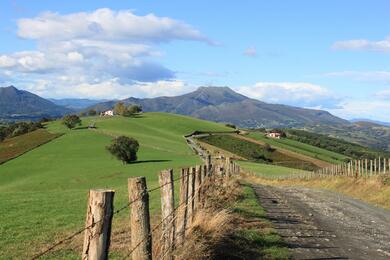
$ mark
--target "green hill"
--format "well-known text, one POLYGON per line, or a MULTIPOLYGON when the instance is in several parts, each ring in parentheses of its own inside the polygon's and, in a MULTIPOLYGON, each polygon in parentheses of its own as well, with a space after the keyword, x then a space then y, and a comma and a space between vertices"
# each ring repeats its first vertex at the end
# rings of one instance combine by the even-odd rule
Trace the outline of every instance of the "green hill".
MULTIPOLYGON (((62 136, 19 157, 0 165, 0 232, 2 236, 0 246, 0 250, 5 258, 25 258, 41 250, 54 241, 78 229, 84 225, 85 217, 86 196, 89 189, 94 188, 112 188, 116 190, 115 201, 116 209, 127 202, 127 178, 131 176, 146 176, 149 189, 157 186, 157 173, 161 170, 167 168, 175 169, 200 163, 200 159, 188 147, 183 136, 196 130, 207 131, 225 131, 230 130, 222 125, 197 119, 177 115, 161 113, 145 113, 137 118, 114 117, 110 118, 83 118, 83 127, 73 130, 67 130, 58 121, 49 123, 48 130, 54 133, 65 133, 62 136), (133 164, 124 165, 109 154, 105 148, 115 135, 127 135, 135 138, 140 142, 139 161, 133 164), (97 130, 90 130, 85 127, 92 121, 96 122, 97 130)), ((114 218, 114 230, 128 219, 128 210, 114 218)), ((158 191, 151 194, 151 207, 154 212, 159 206, 159 196, 158 191)), ((50 257, 59 256, 64 253, 58 252, 50 257)), ((74 253, 75 258, 79 257, 74 253)))

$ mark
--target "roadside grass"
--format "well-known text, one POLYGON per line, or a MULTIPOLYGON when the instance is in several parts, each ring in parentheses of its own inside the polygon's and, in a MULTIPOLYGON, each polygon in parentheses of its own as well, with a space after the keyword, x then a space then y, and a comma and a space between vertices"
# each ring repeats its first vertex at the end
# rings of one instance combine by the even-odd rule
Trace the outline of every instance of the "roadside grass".
POLYGON ((25 153, 56 138, 62 134, 55 134, 51 133, 44 129, 39 129, 32 132, 22 135, 11 138, 6 139, 2 142, 0 142, 0 164, 4 163, 25 153))
MULTIPOLYGON (((229 129, 222 125, 193 118, 162 113, 144 113, 140 118, 115 117, 111 118, 90 117, 82 118, 83 125, 73 130, 68 130, 58 121, 49 123, 46 128, 52 133, 65 133, 60 137, 19 157, 0 165, 0 231, 1 235, 0 258, 29 258, 60 239, 84 226, 88 190, 95 188, 110 188, 116 191, 114 205, 116 209, 128 203, 127 178, 135 176, 146 176, 148 188, 158 187, 158 171, 172 167, 177 175, 179 168, 201 163, 200 159, 188 147, 183 136, 196 130, 211 131, 225 131, 229 129), (125 165, 111 156, 105 149, 113 137, 122 134, 136 138, 140 143, 138 162, 125 165), (86 127, 92 121, 96 122, 97 130, 91 130, 86 127)), ((113 236, 113 242, 121 238, 124 223, 128 222, 129 210, 124 210, 113 218, 113 236), (117 226, 121 226, 118 232, 114 232, 117 226)), ((61 258, 64 254, 68 258, 79 258, 80 250, 74 251, 72 244, 53 254, 49 254, 48 258, 61 258)), ((150 194, 150 205, 152 214, 157 213, 160 205, 160 195, 158 190, 150 194)), ((79 235, 76 248, 81 246, 82 235, 79 235)), ((119 254, 122 249, 118 249, 114 254, 119 254)))
POLYGON ((350 157, 341 154, 311 145, 307 144, 301 142, 286 138, 278 139, 274 139, 265 137, 263 133, 252 132, 247 135, 251 138, 270 144, 271 146, 278 147, 290 150, 299 153, 331 163, 337 163, 342 162, 350 157))
POLYGON ((288 179, 274 180, 266 178, 247 176, 247 181, 269 185, 280 186, 299 186, 317 188, 330 190, 344 194, 361 200, 374 205, 388 209, 390 209, 390 174, 382 175, 368 177, 370 178, 364 177, 354 178, 342 176, 337 176, 329 178, 321 178, 299 179, 288 179))
POLYGON ((211 135, 209 136, 199 138, 200 141, 204 142, 228 151, 238 155, 251 161, 258 162, 265 162, 278 165, 294 168, 312 170, 319 168, 313 164, 313 163, 298 159, 281 153, 274 149, 268 149, 261 145, 245 140, 241 139, 228 135, 211 135))
POLYGON ((243 191, 238 201, 233 204, 232 208, 233 212, 241 216, 244 220, 244 228, 237 230, 235 234, 238 243, 242 244, 246 248, 253 251, 254 259, 291 259, 287 247, 280 236, 275 232, 270 221, 266 217, 266 213, 259 203, 254 191, 249 185, 244 183, 242 186, 243 191))
POLYGON ((287 177, 292 175, 307 174, 311 172, 307 171, 298 169, 294 169, 286 167, 280 166, 261 163, 258 163, 246 161, 237 161, 237 162, 245 172, 252 174, 255 174, 260 177, 267 178, 278 178, 287 177))

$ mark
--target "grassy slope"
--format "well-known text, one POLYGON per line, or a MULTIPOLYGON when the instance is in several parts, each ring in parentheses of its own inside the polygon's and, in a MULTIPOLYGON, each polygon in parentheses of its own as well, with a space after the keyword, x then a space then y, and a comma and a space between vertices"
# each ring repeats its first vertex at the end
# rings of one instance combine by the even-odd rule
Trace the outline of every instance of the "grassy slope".
POLYGON ((198 138, 202 141, 223 149, 238 155, 252 161, 260 162, 264 162, 264 158, 268 159, 273 164, 282 165, 287 167, 307 169, 313 170, 314 169, 319 169, 313 163, 302 160, 298 158, 292 157, 281 153, 277 150, 271 151, 265 151, 263 146, 253 142, 245 140, 240 139, 230 135, 214 135, 198 138), (261 154, 263 158, 257 158, 261 154))
MULTIPOLYGON (((0 247, 1 257, 13 257, 36 253, 58 238, 62 238, 67 233, 72 232, 83 226, 85 218, 86 195, 88 190, 92 188, 112 188, 116 190, 115 203, 117 208, 127 203, 127 178, 131 176, 146 176, 149 188, 157 186, 157 172, 165 168, 177 168, 196 164, 200 162, 199 158, 193 154, 185 142, 183 136, 196 130, 211 131, 227 131, 226 127, 218 124, 182 116, 160 113, 146 113, 140 118, 83 118, 84 127, 93 119, 98 127, 96 131, 85 129, 67 130, 58 122, 49 123, 48 129, 53 132, 64 132, 64 135, 19 157, 0 166, 0 231, 2 235, 0 247), (124 165, 113 158, 105 149, 114 135, 123 134, 134 137, 140 142, 139 163, 124 165)), ((158 191, 151 195, 151 208, 155 211, 159 206, 159 196, 158 191)), ((128 217, 128 211, 114 218, 114 226, 117 219, 128 217)))
POLYGON ((14 138, 9 138, 0 143, 0 164, 19 156, 27 152, 60 136, 60 134, 54 134, 47 131, 43 129, 39 129, 37 130, 20 136, 12 137, 14 138))
POLYGON ((276 139, 266 138, 263 133, 255 133, 253 132, 249 134, 251 138, 262 141, 271 145, 271 146, 284 148, 289 150, 309 156, 315 158, 331 163, 338 163, 349 157, 331 151, 300 142, 293 140, 285 138, 280 139, 276 139))
POLYGON ((294 174, 301 174, 310 173, 308 172, 303 170, 293 169, 286 167, 267 164, 258 163, 245 161, 238 161, 238 163, 242 168, 245 171, 249 173, 254 173, 259 176, 267 178, 271 178, 285 177, 294 174))

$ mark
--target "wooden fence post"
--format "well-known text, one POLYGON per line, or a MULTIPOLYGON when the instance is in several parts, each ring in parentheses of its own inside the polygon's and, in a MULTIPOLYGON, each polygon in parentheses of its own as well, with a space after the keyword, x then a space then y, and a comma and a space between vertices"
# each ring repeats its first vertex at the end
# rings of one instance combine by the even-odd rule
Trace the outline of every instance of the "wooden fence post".
POLYGON ((179 206, 177 218, 177 241, 178 245, 181 245, 184 241, 185 237, 185 233, 187 225, 187 218, 188 196, 188 186, 189 174, 189 170, 190 169, 186 168, 181 170, 180 177, 180 183, 179 206))
POLYGON ((196 165, 195 172, 194 193, 193 204, 194 212, 196 212, 197 211, 199 207, 200 197, 200 192, 202 179, 201 178, 201 167, 200 165, 196 165))
POLYGON ((131 248, 133 251, 131 255, 132 259, 148 260, 152 260, 152 237, 150 233, 150 224, 149 201, 149 195, 147 189, 146 181, 145 177, 135 177, 128 179, 128 187, 130 207, 130 218, 131 240, 131 248))
POLYGON ((194 199, 194 195, 195 189, 194 191, 195 179, 195 168, 193 167, 191 167, 189 171, 188 191, 188 196, 187 217, 187 222, 189 227, 192 223, 194 212, 193 214, 194 209, 193 204, 194 199))
POLYGON ((173 169, 168 169, 170 170, 165 170, 160 172, 159 177, 159 182, 161 194, 162 232, 162 252, 168 252, 167 257, 172 260, 172 255, 173 247, 175 240, 175 223, 174 218, 175 220, 174 191, 173 169))
POLYGON ((95 260, 103 260, 108 259, 108 252, 110 243, 111 227, 113 212, 113 203, 115 191, 111 190, 90 190, 88 200, 86 222, 86 227, 90 227, 85 230, 82 257, 82 259, 95 260))

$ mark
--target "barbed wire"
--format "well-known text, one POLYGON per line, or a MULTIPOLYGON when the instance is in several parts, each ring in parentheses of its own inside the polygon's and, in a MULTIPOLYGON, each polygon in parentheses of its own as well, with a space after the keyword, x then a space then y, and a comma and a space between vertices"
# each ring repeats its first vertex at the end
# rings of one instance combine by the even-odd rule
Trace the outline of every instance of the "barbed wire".
MULTIPOLYGON (((176 207, 175 207, 173 211, 165 217, 157 224, 153 227, 149 233, 138 243, 134 246, 126 256, 125 259, 131 255, 135 250, 145 242, 146 242, 146 240, 150 238, 155 231, 170 217, 176 212, 177 212, 179 208, 185 205, 186 206, 188 206, 188 204, 193 203, 195 196, 197 196, 198 195, 200 190, 203 186, 206 183, 204 182, 199 186, 197 190, 196 189, 191 197, 192 198, 187 198, 187 200, 181 203, 176 207)), ((177 218, 177 214, 176 216, 168 223, 173 223, 177 218)), ((170 248, 169 251, 171 250, 170 248)))
MULTIPOLYGON (((97 221, 96 221, 89 225, 75 232, 61 240, 55 243, 43 251, 37 254, 32 257, 33 260, 37 259, 43 256, 64 243, 72 239, 88 229, 92 228, 92 227, 101 222, 111 216, 108 214, 101 219, 97 221)), ((116 215, 127 208, 134 203, 142 199, 145 195, 146 194, 144 193, 149 194, 160 189, 165 186, 173 183, 181 179, 186 177, 189 173, 174 179, 172 181, 156 187, 151 189, 147 190, 140 195, 140 196, 133 200, 125 204, 125 205, 114 211, 113 210, 112 216, 116 215)))

